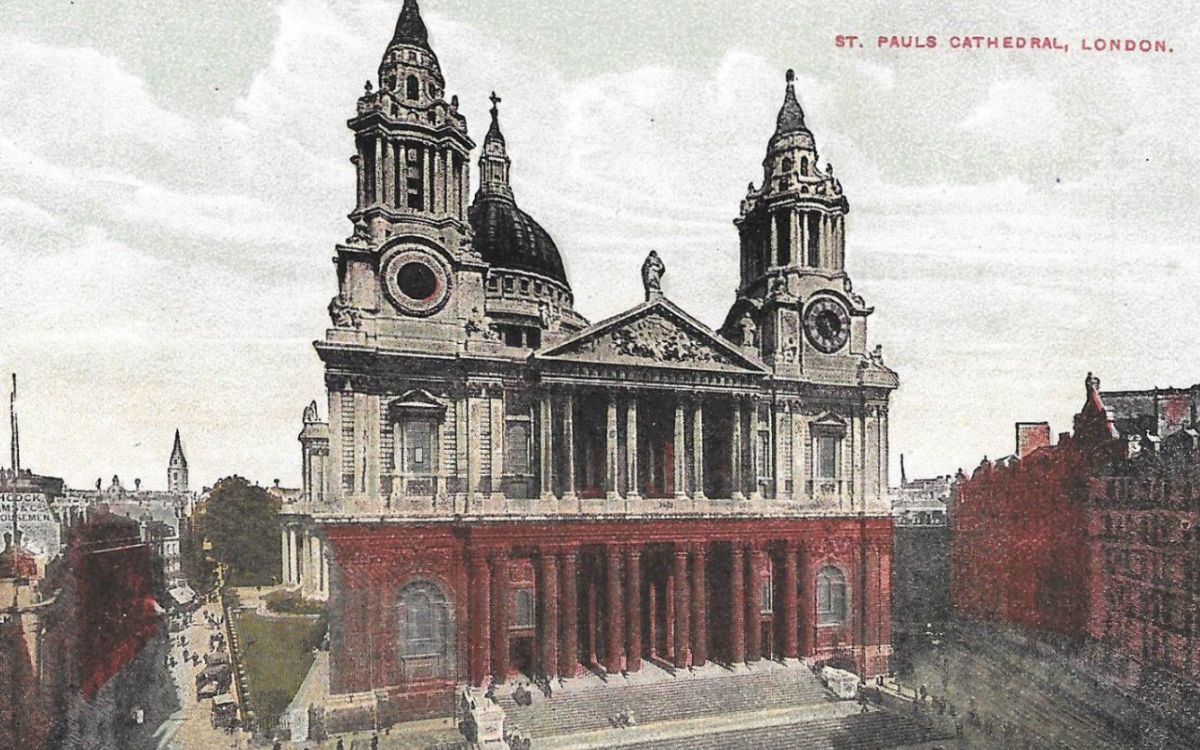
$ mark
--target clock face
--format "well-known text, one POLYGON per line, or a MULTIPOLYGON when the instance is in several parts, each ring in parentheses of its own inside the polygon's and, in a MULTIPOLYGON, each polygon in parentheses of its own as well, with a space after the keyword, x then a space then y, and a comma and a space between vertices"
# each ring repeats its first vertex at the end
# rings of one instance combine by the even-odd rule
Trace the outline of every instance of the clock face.
POLYGON ((850 319, 844 307, 838 302, 826 296, 811 304, 804 316, 804 329, 806 336, 812 345, 824 353, 834 353, 843 348, 848 342, 850 331, 850 319))

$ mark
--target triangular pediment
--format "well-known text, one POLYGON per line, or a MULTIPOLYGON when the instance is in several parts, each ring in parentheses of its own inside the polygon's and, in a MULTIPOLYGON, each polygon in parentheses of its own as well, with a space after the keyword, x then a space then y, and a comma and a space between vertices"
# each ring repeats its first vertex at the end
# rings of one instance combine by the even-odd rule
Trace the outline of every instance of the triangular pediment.
POLYGON ((648 302, 582 330, 566 341, 539 353, 535 358, 545 361, 571 361, 754 373, 767 372, 763 364, 727 341, 663 297, 648 302))

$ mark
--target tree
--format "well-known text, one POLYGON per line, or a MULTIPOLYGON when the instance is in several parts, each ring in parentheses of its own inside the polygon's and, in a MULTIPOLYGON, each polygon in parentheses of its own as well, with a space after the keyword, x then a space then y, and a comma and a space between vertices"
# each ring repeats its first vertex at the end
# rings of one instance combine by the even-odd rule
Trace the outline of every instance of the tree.
POLYGON ((281 549, 278 543, 280 502, 263 488, 252 484, 242 477, 232 476, 220 480, 199 507, 195 516, 193 555, 209 557, 226 568, 228 581, 235 586, 270 585, 276 581, 281 565, 281 549))

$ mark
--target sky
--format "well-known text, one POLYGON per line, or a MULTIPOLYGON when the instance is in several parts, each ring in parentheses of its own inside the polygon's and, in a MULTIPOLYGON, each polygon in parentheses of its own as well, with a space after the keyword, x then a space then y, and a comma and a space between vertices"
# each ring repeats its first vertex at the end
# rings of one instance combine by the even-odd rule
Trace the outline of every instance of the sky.
MULTIPOLYGON (((1198 281, 1200 80, 1200 22, 1188 4, 1004 3, 684 2, 564 4, 556 0, 426 0, 421 6, 451 94, 457 94, 476 141, 485 133, 489 91, 498 91, 518 203, 552 233, 564 257, 580 313, 595 321, 640 302, 640 261, 654 248, 665 261, 664 293, 712 327, 720 324, 735 292, 738 245, 733 223, 747 182, 761 180, 761 163, 790 68, 822 161, 833 163, 848 197, 847 266, 858 292, 875 308, 868 335, 902 379, 890 412, 893 481, 901 452, 911 477, 940 474, 1013 452, 1013 422, 1047 420, 1062 432, 1083 402, 1085 374, 1094 370, 1106 389, 1188 385, 1200 381, 1198 281), (1069 51, 949 49, 955 34, 1057 36, 1069 51), (1081 37, 1166 40, 1172 52, 1155 54, 1083 52, 1081 37), (936 49, 879 49, 878 35, 938 36, 936 49), (862 48, 837 47, 838 33, 862 36, 862 48)), ((0 27, 0 323, 0 373, 19 372, 22 465, 84 487, 115 475, 163 488, 174 429, 181 429, 195 487, 235 473, 263 483, 299 484, 299 417, 310 399, 325 403, 321 367, 312 345, 329 323, 324 309, 335 290, 333 245, 348 235, 354 188, 351 133, 345 126, 392 33, 401 0, 207 0, 6 0, 0 27)))

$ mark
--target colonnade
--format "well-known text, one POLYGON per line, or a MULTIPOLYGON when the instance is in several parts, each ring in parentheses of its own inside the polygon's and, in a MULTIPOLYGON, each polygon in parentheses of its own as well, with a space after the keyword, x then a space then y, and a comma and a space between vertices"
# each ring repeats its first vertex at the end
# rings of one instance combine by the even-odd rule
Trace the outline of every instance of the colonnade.
POLYGON ((474 685, 505 678, 518 669, 552 678, 573 676, 586 666, 614 673, 639 670, 646 658, 673 668, 699 667, 712 660, 733 664, 769 657, 796 658, 813 653, 814 641, 813 582, 801 573, 809 563, 802 544, 780 540, 770 543, 735 541, 657 543, 619 543, 549 546, 519 554, 530 559, 536 574, 536 616, 532 633, 518 628, 512 608, 515 601, 511 571, 518 552, 501 548, 472 550, 468 560, 468 577, 473 587, 469 606, 469 678, 474 685), (534 650, 521 656, 523 664, 514 663, 513 638, 525 638, 534 650))
POLYGON ((327 599, 329 594, 329 558, 324 541, 312 529, 294 524, 284 524, 281 531, 281 579, 286 588, 299 588, 306 598, 327 599))
POLYGON ((639 501, 645 493, 652 497, 706 501, 705 486, 711 486, 716 478, 705 473, 719 472, 729 489, 727 496, 737 500, 759 495, 759 442, 756 438, 758 417, 755 402, 734 398, 724 403, 697 397, 676 397, 665 415, 660 411, 658 416, 671 425, 667 436, 648 435, 648 407, 664 402, 659 393, 643 401, 636 392, 609 390, 594 392, 541 393, 537 402, 540 453, 539 482, 542 500, 575 500, 582 496, 601 496, 608 500, 639 501), (596 398, 601 399, 603 428, 602 463, 598 486, 590 482, 579 462, 589 460, 585 444, 592 438, 579 435, 577 421, 583 414, 585 400, 594 407, 596 398), (719 405, 729 434, 721 437, 725 455, 715 456, 705 448, 706 435, 713 436, 714 430, 705 426, 706 412, 719 405), (653 462, 666 454, 669 447, 670 465, 658 466, 653 462))

